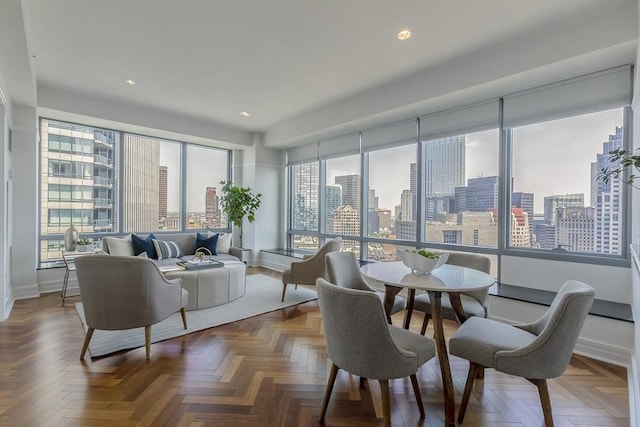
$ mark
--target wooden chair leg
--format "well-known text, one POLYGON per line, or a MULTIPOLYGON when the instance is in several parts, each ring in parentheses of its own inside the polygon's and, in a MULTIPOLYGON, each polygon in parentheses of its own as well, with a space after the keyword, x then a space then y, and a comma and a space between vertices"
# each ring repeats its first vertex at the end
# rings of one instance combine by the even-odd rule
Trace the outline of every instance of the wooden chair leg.
POLYGON ((410 376, 414 392, 418 406, 421 417, 421 419, 425 418, 425 412, 421 396, 419 385, 416 374, 414 374, 410 376))
POLYGON ((553 419, 551 403, 548 388, 547 381, 544 379, 527 379, 531 382, 537 386, 541 402, 544 418, 545 423, 545 427, 554 427, 554 423, 553 419))
POLYGON ((470 362, 470 366, 464 391, 462 400, 460 406, 457 420, 459 424, 463 422, 467 407, 474 382, 477 374, 477 370, 483 368, 476 363, 470 362))
POLYGON ((328 404, 339 368, 334 364, 332 364, 323 399, 321 413, 319 421, 320 423, 324 423, 324 419, 325 417, 328 404))
POLYGON ((285 301, 284 300, 285 295, 287 287, 287 283, 283 283, 283 288, 281 302, 285 301))
POLYGON ((421 335, 425 335, 428 324, 431 317, 428 313, 425 313, 425 314, 422 325, 421 331, 421 335))
POLYGON ((89 327, 86 333, 84 341, 81 352, 80 359, 83 359, 87 350, 94 331, 94 328, 89 327))
POLYGON ((183 320, 184 329, 187 329, 187 324, 186 313, 184 308, 181 308, 180 313, 181 311, 182 322, 183 320))
POLYGON ((151 326, 149 325, 145 327, 145 339, 146 355, 146 359, 148 360, 150 359, 150 355, 151 335, 151 326))
POLYGON ((377 381, 379 381, 381 392, 383 415, 384 420, 383 423, 384 427, 391 427, 390 406, 390 396, 389 385, 388 380, 381 379, 377 381))

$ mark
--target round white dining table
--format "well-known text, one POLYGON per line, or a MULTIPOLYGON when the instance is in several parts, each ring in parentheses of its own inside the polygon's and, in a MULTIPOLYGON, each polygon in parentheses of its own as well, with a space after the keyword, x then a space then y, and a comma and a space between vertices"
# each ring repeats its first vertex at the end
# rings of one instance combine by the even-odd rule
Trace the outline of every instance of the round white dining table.
POLYGON ((391 322, 390 313, 396 295, 405 287, 408 291, 407 307, 404 320, 404 328, 409 329, 416 290, 428 292, 431 303, 431 315, 434 327, 434 335, 442 378, 443 386, 446 426, 455 426, 455 400, 447 348, 444 336, 441 311, 441 298, 443 292, 447 293, 457 317, 462 324, 466 319, 459 296, 460 292, 486 289, 495 284, 495 278, 490 275, 480 271, 464 267, 446 264, 427 274, 414 273, 401 262, 385 262, 369 263, 359 268, 366 278, 383 283, 385 287, 385 294, 384 305, 388 321, 391 322))

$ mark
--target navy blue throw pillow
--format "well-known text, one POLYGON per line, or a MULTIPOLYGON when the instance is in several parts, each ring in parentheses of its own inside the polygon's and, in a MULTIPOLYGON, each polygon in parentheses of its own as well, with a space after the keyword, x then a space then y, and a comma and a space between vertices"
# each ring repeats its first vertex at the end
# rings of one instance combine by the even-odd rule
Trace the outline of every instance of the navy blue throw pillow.
POLYGON ((218 234, 208 237, 199 233, 197 233, 196 239, 196 243, 194 252, 197 252, 199 248, 204 248, 207 250, 203 251, 207 255, 217 255, 216 249, 218 237, 218 234))
POLYGON ((153 259, 157 259, 157 254, 152 240, 156 238, 152 232, 145 240, 135 234, 131 234, 131 239, 134 252, 133 254, 137 256, 146 251, 147 257, 153 259))

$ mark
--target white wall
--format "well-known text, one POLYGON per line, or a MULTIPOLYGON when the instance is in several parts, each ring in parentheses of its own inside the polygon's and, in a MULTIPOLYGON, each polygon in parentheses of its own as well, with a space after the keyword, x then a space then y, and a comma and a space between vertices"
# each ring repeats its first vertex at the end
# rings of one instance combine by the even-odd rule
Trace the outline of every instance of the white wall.
POLYGON ((557 292, 566 280, 580 280, 593 286, 597 293, 596 298, 611 301, 628 304, 631 298, 630 273, 629 268, 567 262, 508 256, 501 256, 500 263, 500 282, 506 284, 550 291, 557 292))
POLYGON ((10 207, 13 218, 13 232, 12 275, 11 279, 13 296, 17 299, 39 295, 36 272, 39 245, 37 228, 38 220, 38 194, 39 184, 38 163, 39 155, 36 130, 37 124, 37 114, 35 108, 18 106, 13 108, 13 126, 12 130, 13 146, 13 193, 21 197, 14 196, 10 207))

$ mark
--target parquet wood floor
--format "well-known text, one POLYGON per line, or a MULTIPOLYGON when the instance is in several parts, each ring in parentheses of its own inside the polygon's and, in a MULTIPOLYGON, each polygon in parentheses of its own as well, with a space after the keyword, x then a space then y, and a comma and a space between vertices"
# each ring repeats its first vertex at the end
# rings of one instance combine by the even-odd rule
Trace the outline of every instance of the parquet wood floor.
MULTIPOLYGON (((151 360, 146 362, 144 348, 92 360, 79 361, 83 332, 73 306, 80 297, 73 297, 61 308, 58 292, 34 299, 17 301, 9 319, 0 324, 0 426, 316 426, 329 367, 318 306, 316 301, 151 345, 151 360)), ((565 374, 549 383, 556 427, 593 426, 629 426, 626 369, 578 356, 574 356, 565 374)), ((524 380, 487 370, 485 377, 473 391, 464 426, 544 426, 536 388, 524 380)), ((442 392, 438 366, 435 358, 421 368, 418 374, 427 417, 420 421, 409 379, 391 380, 392 422, 394 426, 443 426, 442 392)), ((363 389, 358 388, 359 379, 341 372, 338 376, 326 418, 327 426, 381 426, 380 391, 376 381, 366 382, 363 389)), ((468 367, 465 361, 452 357, 451 364, 457 402, 461 396, 468 367)), ((252 267, 250 273, 265 273, 279 278, 278 273, 252 267)), ((411 329, 419 330, 422 318, 416 313, 411 329)), ((445 331, 449 337, 455 324, 447 323, 445 331)), ((394 317, 394 323, 400 324, 402 317, 394 317)))

